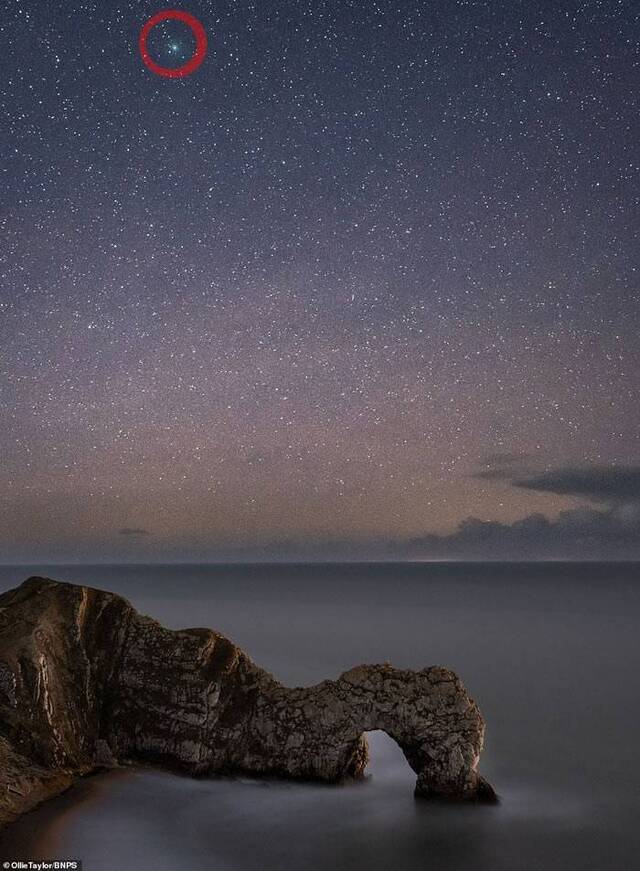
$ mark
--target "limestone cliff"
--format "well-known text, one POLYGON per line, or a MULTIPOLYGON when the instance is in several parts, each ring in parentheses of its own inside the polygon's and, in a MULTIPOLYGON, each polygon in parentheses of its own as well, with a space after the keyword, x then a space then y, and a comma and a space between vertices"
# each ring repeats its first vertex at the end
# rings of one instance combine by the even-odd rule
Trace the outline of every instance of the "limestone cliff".
POLYGON ((454 673, 440 666, 405 672, 386 665, 361 666, 309 688, 285 688, 224 636, 207 629, 171 631, 137 612, 126 600, 112 593, 33 577, 0 598, 0 824, 6 822, 95 769, 142 761, 206 776, 240 773, 336 782, 362 776, 369 758, 364 732, 381 728, 396 740, 417 776, 416 795, 461 799, 494 798, 493 790, 476 773, 485 728, 481 714, 454 673))

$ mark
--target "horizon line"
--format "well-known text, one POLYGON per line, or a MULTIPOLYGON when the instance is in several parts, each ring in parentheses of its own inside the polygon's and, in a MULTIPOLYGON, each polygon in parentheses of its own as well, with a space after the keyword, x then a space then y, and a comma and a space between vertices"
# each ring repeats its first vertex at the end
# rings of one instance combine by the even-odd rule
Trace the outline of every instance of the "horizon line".
POLYGON ((524 559, 498 558, 382 559, 289 559, 268 560, 248 559, 189 561, 180 560, 174 561, 52 561, 46 560, 18 562, 0 562, 0 569, 46 566, 67 567, 75 566, 82 567, 136 567, 159 566, 268 566, 347 565, 430 565, 529 564, 640 564, 640 558, 589 558, 583 559, 550 557, 524 559))

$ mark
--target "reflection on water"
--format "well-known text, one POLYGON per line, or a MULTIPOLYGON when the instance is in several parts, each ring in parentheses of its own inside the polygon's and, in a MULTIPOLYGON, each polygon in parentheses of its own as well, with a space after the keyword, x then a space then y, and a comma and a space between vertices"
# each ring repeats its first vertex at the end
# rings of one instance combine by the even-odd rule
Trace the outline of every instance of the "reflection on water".
MULTIPOLYGON (((226 869, 237 871, 300 869, 458 869, 471 865, 480 871, 582 870, 617 871, 634 867, 640 842, 636 803, 638 696, 638 568, 633 566, 543 566, 155 567, 50 570, 48 574, 121 591, 140 609, 173 626, 210 625, 229 635, 287 683, 310 684, 360 662, 391 661, 402 668, 441 663, 458 669, 488 721, 488 744, 480 768, 502 795, 501 806, 452 807, 413 800, 414 777, 397 746, 384 733, 371 733, 372 775, 365 783, 338 787, 246 780, 194 780, 151 770, 120 771, 87 779, 64 795, 23 818, 4 835, 0 855, 15 858, 78 857, 89 871, 144 871, 226 869)), ((7 589, 30 571, 2 569, 0 588, 7 589)))

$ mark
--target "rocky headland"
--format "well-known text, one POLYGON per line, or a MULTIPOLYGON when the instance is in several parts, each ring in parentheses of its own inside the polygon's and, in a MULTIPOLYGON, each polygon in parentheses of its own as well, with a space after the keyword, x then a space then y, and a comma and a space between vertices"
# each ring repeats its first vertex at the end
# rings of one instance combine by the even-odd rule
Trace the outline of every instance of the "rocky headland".
POLYGON ((209 629, 170 630, 136 611, 129 602, 116 594, 41 578, 32 578, 0 597, 0 826, 95 770, 142 762, 202 776, 245 774, 335 782, 362 777, 369 758, 365 732, 382 729, 397 742, 417 777, 415 796, 463 800, 495 800, 495 793, 477 772, 485 727, 480 711, 452 670, 436 666, 417 671, 402 671, 387 665, 364 665, 312 687, 286 688, 225 637, 209 629))

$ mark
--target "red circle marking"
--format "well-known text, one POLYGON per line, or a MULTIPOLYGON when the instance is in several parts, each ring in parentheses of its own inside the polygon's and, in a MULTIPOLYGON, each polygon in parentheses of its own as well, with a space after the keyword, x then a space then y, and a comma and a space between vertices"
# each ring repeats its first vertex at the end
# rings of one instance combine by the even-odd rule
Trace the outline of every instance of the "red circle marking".
POLYGON ((140 52, 144 63, 151 71, 158 75, 169 78, 179 78, 189 75, 199 68, 206 56, 208 43, 205 29, 198 19, 186 12, 178 10, 166 10, 158 13, 147 21, 140 32, 139 43, 140 52), (159 65, 151 57, 148 51, 147 42, 150 31, 158 24, 167 20, 178 20, 187 25, 192 31, 196 41, 195 53, 189 61, 182 66, 175 68, 170 68, 159 65))

